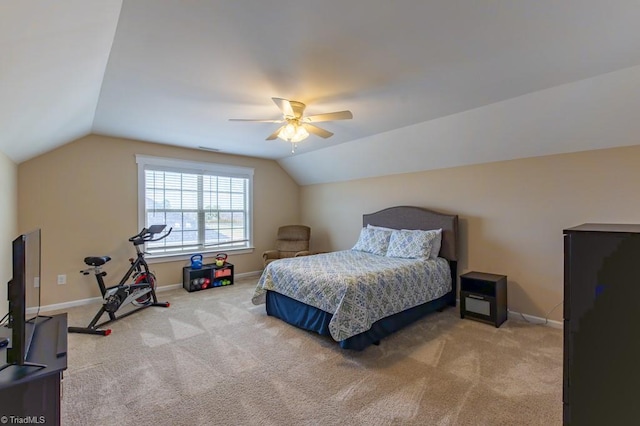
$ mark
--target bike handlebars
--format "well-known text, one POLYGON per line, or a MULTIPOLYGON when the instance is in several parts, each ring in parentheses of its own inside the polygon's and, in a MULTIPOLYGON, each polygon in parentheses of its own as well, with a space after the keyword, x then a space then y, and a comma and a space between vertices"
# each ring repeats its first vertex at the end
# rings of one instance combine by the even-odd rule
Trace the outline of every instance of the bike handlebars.
POLYGON ((163 239, 167 237, 171 233, 172 229, 171 227, 165 234, 158 238, 153 238, 155 234, 157 234, 161 232, 165 229, 166 225, 152 225, 148 228, 144 228, 137 234, 129 238, 129 241, 134 243, 134 245, 139 245, 148 242, 158 241, 163 239))

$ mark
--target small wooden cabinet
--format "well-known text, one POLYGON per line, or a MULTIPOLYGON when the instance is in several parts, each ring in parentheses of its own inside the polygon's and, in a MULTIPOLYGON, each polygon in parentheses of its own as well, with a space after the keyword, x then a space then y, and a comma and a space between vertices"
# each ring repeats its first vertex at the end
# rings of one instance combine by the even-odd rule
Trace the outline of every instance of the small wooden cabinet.
POLYGON ((188 267, 183 267, 183 288, 190 292, 230 285, 234 284, 234 265, 226 261, 222 267, 215 264, 204 264, 200 269, 195 269, 188 267))
POLYGON ((460 286, 461 318, 467 317, 478 320, 491 323, 498 327, 507 319, 507 277, 503 275, 499 275, 480 272, 470 272, 460 276, 460 286))

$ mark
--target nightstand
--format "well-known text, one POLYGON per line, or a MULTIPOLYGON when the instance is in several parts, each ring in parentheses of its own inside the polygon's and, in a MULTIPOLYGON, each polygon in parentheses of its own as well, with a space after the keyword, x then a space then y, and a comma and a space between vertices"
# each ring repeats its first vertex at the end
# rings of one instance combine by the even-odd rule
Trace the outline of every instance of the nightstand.
POLYGON ((460 276, 460 312, 461 318, 469 317, 469 318, 494 324, 497 329, 507 318, 507 276, 473 271, 460 276))

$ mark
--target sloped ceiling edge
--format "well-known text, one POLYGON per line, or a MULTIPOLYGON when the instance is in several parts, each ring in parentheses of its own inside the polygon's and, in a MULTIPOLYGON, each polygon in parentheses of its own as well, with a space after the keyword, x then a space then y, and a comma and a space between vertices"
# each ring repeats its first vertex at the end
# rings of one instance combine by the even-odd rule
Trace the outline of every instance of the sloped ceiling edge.
POLYGON ((536 92, 460 113, 300 155, 294 155, 277 161, 300 185, 307 185, 337 182, 380 176, 445 168, 513 159, 640 144, 640 121, 637 113, 640 109, 640 99, 637 94, 640 83, 640 65, 618 71, 536 92))

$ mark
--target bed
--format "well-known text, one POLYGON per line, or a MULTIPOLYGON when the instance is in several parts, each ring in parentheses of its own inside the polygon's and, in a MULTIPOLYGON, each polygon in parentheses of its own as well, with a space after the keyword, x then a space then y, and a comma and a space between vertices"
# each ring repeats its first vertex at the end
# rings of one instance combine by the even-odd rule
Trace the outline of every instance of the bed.
POLYGON ((344 349, 361 350, 429 314, 456 305, 457 248, 458 217, 414 206, 398 206, 363 215, 363 231, 354 249, 281 260, 269 264, 262 273, 252 300, 254 304, 266 303, 266 313, 297 327, 331 337, 344 349), (390 257, 382 253, 373 253, 356 250, 366 230, 378 236, 386 231, 395 237, 407 231, 394 233, 390 230, 419 230, 431 232, 417 234, 431 234, 438 229, 442 229, 439 252, 436 244, 429 258, 417 259, 390 257))

